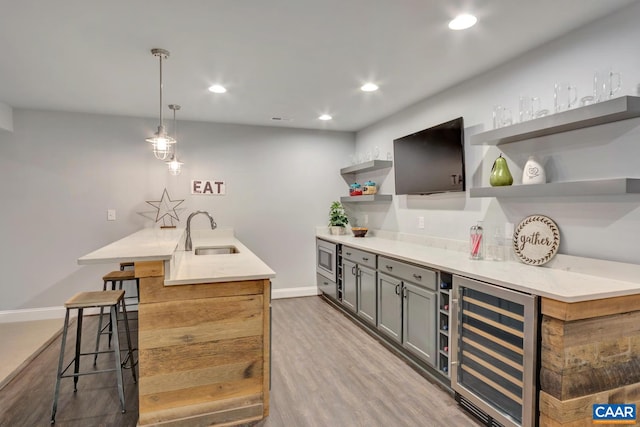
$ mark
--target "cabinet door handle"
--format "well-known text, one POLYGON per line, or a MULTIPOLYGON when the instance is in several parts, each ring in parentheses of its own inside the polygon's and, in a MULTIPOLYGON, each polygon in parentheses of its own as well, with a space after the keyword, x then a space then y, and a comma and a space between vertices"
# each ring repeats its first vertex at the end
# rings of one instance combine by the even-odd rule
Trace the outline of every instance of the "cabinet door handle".
POLYGON ((400 288, 401 284, 399 282, 395 287, 395 293, 396 295, 400 295, 400 288))
POLYGON ((406 300, 407 296, 407 288, 403 286, 402 290, 402 294, 403 298, 405 298, 406 300))
POLYGON ((351 270, 353 275, 355 276, 357 274, 356 271, 356 266, 353 266, 351 270))
POLYGON ((367 257, 363 257, 363 259, 362 257, 363 261, 367 261, 370 259, 367 257))
POLYGON ((417 274, 413 274, 413 277, 417 280, 421 280, 422 278, 422 276, 417 274))
POLYGON ((385 266, 387 270, 391 271, 393 268, 392 266, 388 265, 385 266))

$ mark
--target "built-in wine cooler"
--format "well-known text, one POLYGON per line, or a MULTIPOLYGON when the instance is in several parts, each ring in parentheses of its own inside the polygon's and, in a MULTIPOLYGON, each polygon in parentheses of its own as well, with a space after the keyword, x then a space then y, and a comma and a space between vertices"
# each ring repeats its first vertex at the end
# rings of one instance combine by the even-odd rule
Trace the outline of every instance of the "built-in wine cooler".
POLYGON ((537 317, 537 297, 454 275, 451 296, 451 326, 450 330, 451 352, 451 383, 460 404, 472 412, 480 412, 488 425, 529 427, 536 425, 536 363, 537 317))

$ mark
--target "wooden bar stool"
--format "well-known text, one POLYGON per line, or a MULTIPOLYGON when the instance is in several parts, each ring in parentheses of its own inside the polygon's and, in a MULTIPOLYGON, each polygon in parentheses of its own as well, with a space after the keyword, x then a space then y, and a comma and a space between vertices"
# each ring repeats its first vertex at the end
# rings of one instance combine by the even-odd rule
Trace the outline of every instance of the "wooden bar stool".
POLYGON ((135 264, 133 263, 135 262, 121 262, 120 265, 120 270, 133 269, 135 264))
POLYGON ((116 283, 118 283, 118 289, 123 289, 123 281, 129 281, 136 280, 136 288, 137 294, 132 296, 124 297, 127 299, 135 299, 137 304, 139 298, 138 296, 139 292, 139 279, 135 275, 135 271, 131 269, 127 269, 123 268, 121 263, 121 269, 109 272, 102 278, 103 282, 103 290, 107 290, 109 282, 111 285, 111 290, 116 290, 116 283))
MULTIPOLYGON (((125 412, 124 388, 123 384, 122 367, 118 329, 118 319, 119 307, 121 307, 124 319, 127 342, 128 357, 132 358, 132 349, 126 309, 124 302, 124 291, 120 290, 110 291, 82 292, 75 295, 65 303, 66 312, 56 381, 54 395, 51 418, 51 424, 55 423, 60 383, 61 378, 74 377, 74 393, 77 392, 77 385, 79 377, 83 375, 90 375, 114 371, 116 372, 118 390, 122 411, 125 412), (113 352, 115 357, 115 369, 94 370, 83 372, 79 371, 81 356, 93 355, 95 352, 81 353, 81 346, 83 311, 86 308, 93 308, 98 307, 102 309, 106 307, 110 309, 110 316, 113 327, 114 349, 100 352, 104 353, 113 352), (72 361, 63 369, 66 342, 69 323, 70 310, 78 310, 76 332, 75 355, 72 361), (75 372, 67 374, 66 373, 73 363, 75 372)), ((135 366, 132 366, 132 374, 134 382, 138 381, 136 377, 135 366)))
MULTIPOLYGON (((135 262, 120 262, 120 271, 124 271, 128 273, 125 279, 119 281, 119 289, 122 289, 123 285, 123 281, 130 280, 136 280, 136 294, 128 297, 125 292, 125 302, 128 300, 135 300, 135 305, 139 304, 139 278, 135 277, 134 269, 135 269, 135 262)), ((113 281, 112 283, 112 289, 113 287, 113 281)), ((127 305, 132 305, 131 303, 127 305)))
MULTIPOLYGON (((125 306, 127 300, 135 300, 137 305, 139 302, 139 279, 135 276, 135 272, 132 270, 127 270, 123 269, 123 264, 129 264, 127 263, 121 263, 121 270, 112 271, 102 277, 103 283, 103 292, 109 289, 109 282, 111 290, 116 290, 116 283, 118 283, 117 290, 123 290, 123 281, 136 280, 136 296, 124 296, 125 306)), ((108 334, 108 344, 110 348, 113 333, 112 328, 112 322, 109 321, 104 327, 103 324, 103 307, 100 311, 97 334, 94 360, 94 364, 97 363, 98 352, 100 344, 101 335, 108 334)))

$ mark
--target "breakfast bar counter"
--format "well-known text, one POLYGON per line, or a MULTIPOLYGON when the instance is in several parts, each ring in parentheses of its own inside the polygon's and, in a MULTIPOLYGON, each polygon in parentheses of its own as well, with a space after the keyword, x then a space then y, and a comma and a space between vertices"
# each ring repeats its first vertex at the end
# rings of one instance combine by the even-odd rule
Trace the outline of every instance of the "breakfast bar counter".
POLYGON ((138 318, 139 366, 139 425, 167 425, 194 426, 217 424, 234 425, 260 420, 269 414, 270 350, 270 310, 271 280, 276 274, 235 237, 232 230, 192 230, 193 251, 184 251, 184 229, 144 229, 84 256, 77 261, 82 264, 134 261, 135 275, 140 281, 140 298, 138 318))

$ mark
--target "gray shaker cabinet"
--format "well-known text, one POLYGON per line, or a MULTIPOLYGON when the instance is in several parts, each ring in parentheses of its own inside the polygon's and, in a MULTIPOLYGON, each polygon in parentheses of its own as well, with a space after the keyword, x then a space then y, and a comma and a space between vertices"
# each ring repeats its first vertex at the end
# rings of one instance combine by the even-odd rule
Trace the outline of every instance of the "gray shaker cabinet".
POLYGON ((378 323, 378 330, 388 337, 397 342, 414 355, 434 366, 436 362, 436 325, 437 315, 436 272, 386 257, 378 257, 378 323))
POLYGON ((435 366, 436 334, 436 293, 419 286, 414 285, 405 282, 403 289, 403 346, 422 359, 435 366))
POLYGON ((350 311, 357 312, 357 265, 353 262, 343 258, 343 287, 342 302, 350 311))
POLYGON ((375 327, 377 322, 377 312, 376 308, 377 302, 377 293, 376 278, 377 274, 376 267, 377 255, 348 246, 343 246, 342 254, 343 264, 343 304, 350 310, 354 312, 361 318, 375 327))
POLYGON ((402 284, 401 280, 380 272, 378 275, 378 330, 398 343, 402 343, 402 301, 401 296, 402 284))
POLYGON ((377 317, 376 310, 376 270, 367 267, 358 266, 358 274, 359 276, 357 282, 358 308, 357 312, 359 316, 370 323, 375 326, 377 317))

